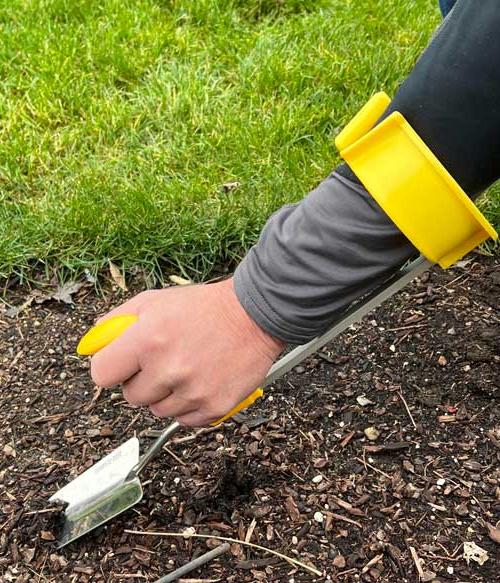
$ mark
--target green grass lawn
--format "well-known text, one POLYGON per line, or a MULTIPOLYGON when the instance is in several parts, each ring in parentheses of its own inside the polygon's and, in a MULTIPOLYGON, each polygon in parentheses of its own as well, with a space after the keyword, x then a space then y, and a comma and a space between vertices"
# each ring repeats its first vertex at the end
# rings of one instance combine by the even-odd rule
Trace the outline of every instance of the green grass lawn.
MULTIPOLYGON (((127 267, 140 265, 159 274, 166 265, 197 279, 207 275, 217 262, 240 256, 256 238, 268 215, 282 204, 301 198, 339 162, 333 143, 335 135, 371 94, 380 89, 393 93, 427 42, 440 17, 432 0, 0 0, 0 277, 18 273, 29 274, 34 265, 51 269, 97 270, 111 259, 127 267), (239 182, 237 189, 224 193, 223 184, 239 182)), ((489 203, 491 213, 498 215, 498 196, 489 203)))

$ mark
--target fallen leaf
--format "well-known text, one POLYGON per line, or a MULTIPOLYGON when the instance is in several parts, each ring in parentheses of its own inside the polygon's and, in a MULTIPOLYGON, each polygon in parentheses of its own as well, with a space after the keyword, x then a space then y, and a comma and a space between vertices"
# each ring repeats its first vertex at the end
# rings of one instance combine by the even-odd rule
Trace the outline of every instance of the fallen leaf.
POLYGON ((127 291, 127 287, 126 285, 125 278, 121 271, 116 264, 114 264, 110 259, 109 264, 109 268, 110 274, 113 280, 123 291, 127 291))
POLYGON ((169 280, 176 285, 184 286, 185 285, 191 285, 193 282, 189 279, 183 278, 179 276, 175 275, 169 275, 169 280))
POLYGON ((18 306, 14 306, 6 310, 6 315, 10 318, 14 318, 20 313, 31 305, 34 301, 39 304, 43 303, 53 298, 51 294, 45 294, 39 290, 33 290, 25 300, 23 303, 18 306))
POLYGON ((84 284, 80 282, 68 282, 59 287, 58 285, 56 292, 51 296, 54 300, 63 302, 70 305, 74 303, 72 297, 72 295, 78 292, 82 288, 84 284))
POLYGON ((476 562, 480 565, 483 565, 489 558, 487 551, 483 549, 473 542, 464 542, 463 549, 463 557, 469 566, 470 561, 472 560, 476 562))

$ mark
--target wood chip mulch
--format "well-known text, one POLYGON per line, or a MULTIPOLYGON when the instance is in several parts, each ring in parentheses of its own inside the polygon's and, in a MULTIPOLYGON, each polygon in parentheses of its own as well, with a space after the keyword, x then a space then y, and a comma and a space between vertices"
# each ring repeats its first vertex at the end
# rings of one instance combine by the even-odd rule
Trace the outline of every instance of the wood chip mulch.
POLYGON ((91 284, 71 289, 74 305, 39 296, 28 302, 31 291, 13 287, 4 298, 11 304, 0 307, 0 581, 5 582, 152 582, 220 543, 216 540, 139 535, 125 531, 181 532, 190 527, 197 533, 248 540, 314 566, 324 574, 319 578, 273 556, 233 543, 229 552, 186 577, 196 581, 259 582, 353 581, 372 582, 499 582, 500 496, 499 312, 500 270, 499 260, 475 254, 448 271, 432 270, 269 389, 265 398, 235 420, 211 431, 188 430, 178 435, 142 475, 146 493, 142 502, 104 527, 57 551, 54 542, 59 514, 47 501, 51 494, 134 434, 146 445, 164 424, 144 410, 129 407, 117 389, 102 391, 91 384, 87 361, 75 356, 76 341, 98 315, 123 300, 120 290, 109 287, 104 298, 95 296, 91 284), (463 558, 469 542, 479 546, 481 563, 463 558), (18 314, 11 306, 25 304, 18 314))

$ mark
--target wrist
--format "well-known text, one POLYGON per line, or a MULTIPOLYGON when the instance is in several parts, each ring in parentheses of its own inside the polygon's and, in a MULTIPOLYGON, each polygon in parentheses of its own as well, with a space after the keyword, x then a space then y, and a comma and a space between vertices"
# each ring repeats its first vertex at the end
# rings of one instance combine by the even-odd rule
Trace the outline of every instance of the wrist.
POLYGON ((274 361, 287 345, 286 342, 272 335, 261 327, 248 313, 243 307, 239 300, 235 291, 233 278, 231 277, 217 284, 221 299, 222 312, 221 316, 225 318, 228 324, 236 334, 243 335, 252 341, 254 347, 265 356, 274 361))

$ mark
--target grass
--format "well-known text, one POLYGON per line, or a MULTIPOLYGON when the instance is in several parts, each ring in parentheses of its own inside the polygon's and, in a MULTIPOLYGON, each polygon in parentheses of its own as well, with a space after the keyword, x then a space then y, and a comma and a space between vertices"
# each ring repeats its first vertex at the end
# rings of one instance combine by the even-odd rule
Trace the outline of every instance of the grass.
POLYGON ((28 275, 34 267, 73 272, 99 270, 110 259, 128 268, 139 265, 159 276, 166 265, 194 278, 206 276, 217 262, 238 258, 255 239, 269 214, 284 203, 298 200, 339 162, 332 142, 338 131, 371 94, 382 88, 392 94, 420 53, 440 19, 434 0, 375 2, 371 0, 35 0, 0 0, 0 276, 28 275), (238 189, 225 193, 222 185, 238 181, 238 189))

